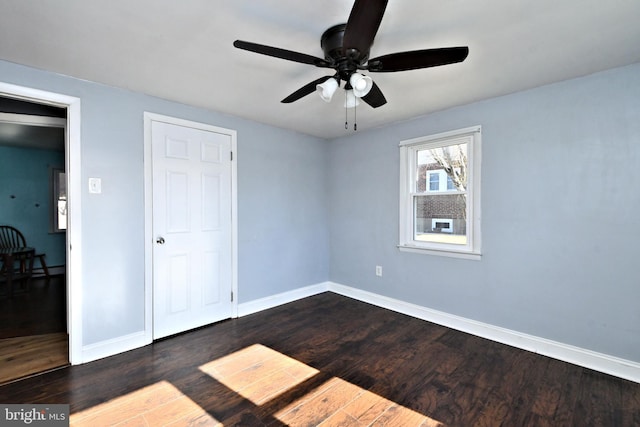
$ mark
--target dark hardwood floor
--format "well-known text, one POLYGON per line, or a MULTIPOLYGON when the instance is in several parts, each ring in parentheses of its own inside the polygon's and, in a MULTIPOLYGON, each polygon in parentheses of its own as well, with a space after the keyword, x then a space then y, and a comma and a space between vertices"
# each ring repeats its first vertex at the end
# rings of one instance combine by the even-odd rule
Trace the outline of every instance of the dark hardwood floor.
MULTIPOLYGON (((53 333, 66 332, 66 318, 67 314, 66 303, 66 280, 65 275, 52 276, 48 281, 44 277, 32 278, 28 292, 18 292, 11 299, 4 295, 0 296, 0 339, 53 333)), ((0 289, 5 292, 6 283, 0 283, 0 289)))
MULTIPOLYGON (((206 414, 225 425, 316 425, 316 421, 287 422, 280 414, 294 402, 302 401, 329 382, 338 380, 345 388, 386 402, 387 414, 401 407, 429 419, 417 425, 478 426, 640 426, 640 384, 624 380, 476 337, 330 293, 325 293, 239 319, 230 320, 154 343, 146 347, 83 365, 65 368, 5 385, 0 387, 0 403, 69 403, 72 416, 151 387, 176 390, 206 414), (247 392, 235 390, 222 375, 221 364, 234 354, 256 346, 295 360, 295 369, 305 366, 314 372, 296 384, 262 401, 253 401, 247 392)), ((317 410, 343 407, 326 397, 317 401, 317 410)), ((376 425, 350 417, 354 425, 376 425)), ((102 423, 109 425, 108 421, 103 412, 102 423)), ((398 421, 387 425, 409 425, 398 421)), ((296 415, 296 409, 287 413, 296 415)))

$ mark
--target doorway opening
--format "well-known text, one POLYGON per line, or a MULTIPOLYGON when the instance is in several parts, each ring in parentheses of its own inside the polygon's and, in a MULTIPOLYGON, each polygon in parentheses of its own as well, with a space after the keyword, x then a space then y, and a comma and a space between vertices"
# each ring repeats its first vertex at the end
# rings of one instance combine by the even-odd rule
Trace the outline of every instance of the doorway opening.
MULTIPOLYGON (((5 362, 0 370, 0 383, 6 382, 80 361, 79 357, 81 329, 78 292, 73 292, 79 262, 73 262, 71 248, 76 231, 72 224, 79 224, 79 186, 72 184, 72 177, 79 176, 79 154, 73 148, 79 149, 79 99, 23 87, 0 83, 0 162, 4 162, 0 176, 3 192, 0 196, 0 224, 17 230, 24 238, 24 246, 32 247, 36 255, 32 265, 27 264, 26 275, 15 281, 0 280, 0 354, 5 362)), ((2 258, 5 274, 7 269, 7 258, 2 258)), ((16 265, 16 269, 26 270, 23 265, 16 265)))

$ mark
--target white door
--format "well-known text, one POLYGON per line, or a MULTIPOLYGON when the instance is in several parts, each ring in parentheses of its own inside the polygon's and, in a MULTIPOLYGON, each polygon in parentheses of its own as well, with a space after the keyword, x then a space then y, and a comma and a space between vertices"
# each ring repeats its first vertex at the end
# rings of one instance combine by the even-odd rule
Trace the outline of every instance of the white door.
POLYGON ((153 185, 153 336, 156 339, 232 317, 232 242, 231 135, 156 121, 151 121, 153 185))

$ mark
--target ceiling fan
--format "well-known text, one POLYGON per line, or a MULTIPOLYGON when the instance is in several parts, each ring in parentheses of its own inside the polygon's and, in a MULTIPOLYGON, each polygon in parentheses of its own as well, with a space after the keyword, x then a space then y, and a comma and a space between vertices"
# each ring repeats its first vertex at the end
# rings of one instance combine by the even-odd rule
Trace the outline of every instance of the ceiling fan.
POLYGON ((321 47, 324 53, 324 59, 302 53, 240 40, 236 40, 233 44, 236 48, 300 63, 309 64, 321 68, 331 68, 335 70, 335 75, 321 77, 305 85, 282 100, 283 103, 290 103, 317 91, 325 102, 330 101, 333 94, 340 85, 342 80, 346 82, 344 88, 347 93, 345 107, 353 107, 358 104, 359 98, 374 108, 380 107, 387 102, 381 90, 371 78, 358 72, 364 70, 371 72, 394 72, 426 68, 461 62, 465 60, 469 51, 468 47, 454 47, 408 51, 389 54, 369 59, 370 50, 384 14, 388 0, 355 0, 347 23, 336 25, 326 30, 321 37, 321 47))

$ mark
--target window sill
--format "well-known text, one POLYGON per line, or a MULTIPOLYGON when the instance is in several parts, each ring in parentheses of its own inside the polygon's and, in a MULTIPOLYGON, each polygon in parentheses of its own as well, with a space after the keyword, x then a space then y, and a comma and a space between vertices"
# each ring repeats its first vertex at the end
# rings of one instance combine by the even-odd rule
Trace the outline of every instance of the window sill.
POLYGON ((419 253, 425 255, 432 255, 449 257, 463 259, 477 260, 481 260, 481 254, 477 252, 470 252, 450 250, 441 250, 430 248, 425 248, 416 246, 406 245, 398 245, 398 249, 403 252, 419 253))

